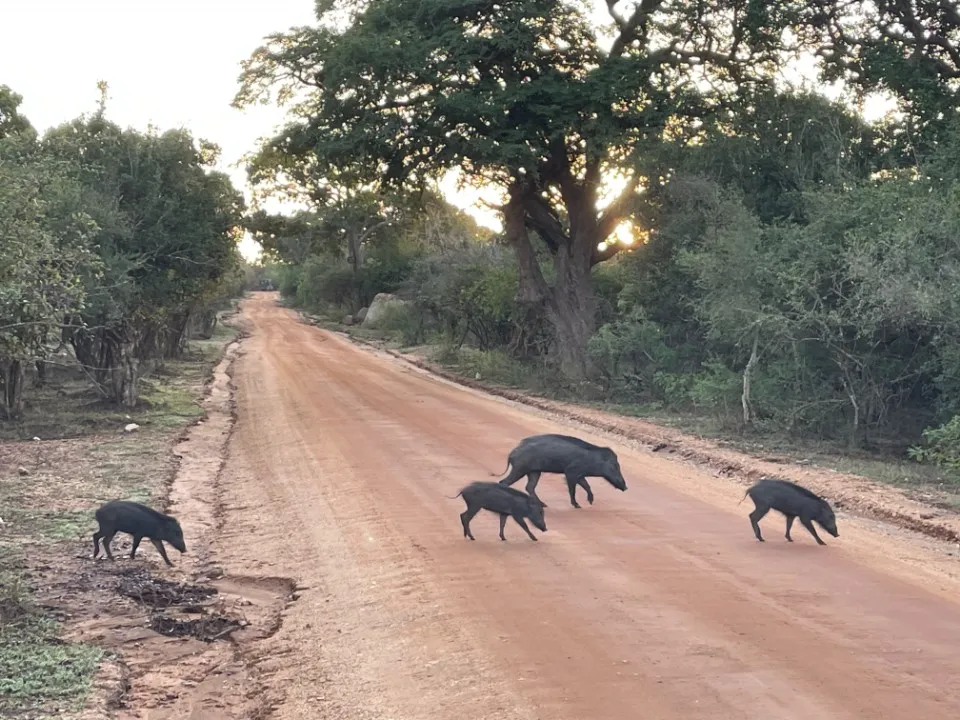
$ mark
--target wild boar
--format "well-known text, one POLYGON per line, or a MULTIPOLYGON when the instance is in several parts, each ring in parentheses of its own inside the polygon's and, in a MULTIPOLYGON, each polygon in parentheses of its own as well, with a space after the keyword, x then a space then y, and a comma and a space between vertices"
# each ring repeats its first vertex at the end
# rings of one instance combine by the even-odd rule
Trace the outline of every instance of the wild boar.
POLYGON ((565 475, 571 503, 574 508, 580 508, 575 496, 576 486, 580 485, 586 491, 588 503, 593 504, 594 495, 585 477, 602 477, 619 490, 626 491, 627 487, 621 471, 616 453, 610 448, 597 446, 575 437, 556 434, 544 434, 525 438, 509 453, 507 467, 511 472, 499 482, 503 486, 511 486, 526 474, 527 478, 526 490, 532 497, 536 497, 536 489, 541 473, 545 472, 565 475))
POLYGON ((758 522, 772 509, 776 510, 786 516, 786 541, 793 542, 790 533, 794 519, 798 517, 803 525, 812 535, 818 544, 825 545, 812 523, 816 522, 833 537, 839 537, 834 511, 826 500, 806 489, 791 482, 767 478, 763 478, 747 490, 740 503, 749 495, 756 506, 749 516, 753 529, 758 540, 763 542, 758 522))
POLYGON ((465 538, 475 540, 470 530, 469 523, 480 510, 487 510, 500 515, 500 527, 499 536, 501 540, 505 541, 504 531, 507 518, 512 517, 533 541, 538 541, 525 522, 525 518, 530 520, 540 531, 547 532, 543 509, 547 506, 536 498, 531 497, 521 491, 492 482, 475 482, 462 489, 459 494, 451 499, 462 496, 466 504, 466 510, 460 515, 465 538))
POLYGON ((98 556, 100 539, 108 559, 113 560, 110 544, 116 532, 124 532, 133 535, 133 544, 130 558, 134 558, 139 544, 144 537, 148 538, 156 548, 167 565, 172 566, 163 546, 164 540, 182 553, 187 552, 181 527, 176 519, 137 502, 114 500, 104 504, 94 513, 99 526, 98 531, 93 534, 94 550, 94 560, 98 556))

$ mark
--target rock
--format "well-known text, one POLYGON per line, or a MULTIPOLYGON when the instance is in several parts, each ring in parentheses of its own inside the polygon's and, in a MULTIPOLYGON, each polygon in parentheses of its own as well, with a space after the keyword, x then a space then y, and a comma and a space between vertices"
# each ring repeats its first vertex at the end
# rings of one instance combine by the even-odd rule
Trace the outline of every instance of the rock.
POLYGON ((365 307, 360 309, 356 316, 356 320, 361 323, 364 321, 366 316, 368 312, 368 308, 365 307))
POLYGON ((124 428, 124 432, 131 433, 139 429, 139 425, 135 423, 128 423, 124 428))
POLYGON ((374 328, 383 318, 388 308, 395 307, 403 307, 407 305, 407 302, 389 293, 379 293, 374 298, 367 310, 362 323, 364 327, 369 327, 374 328))
POLYGON ((22 477, 28 476, 29 472, 26 468, 22 466, 18 468, 18 474, 22 477))
POLYGON ((355 321, 353 316, 348 314, 343 317, 342 323, 349 326, 354 325, 355 321))

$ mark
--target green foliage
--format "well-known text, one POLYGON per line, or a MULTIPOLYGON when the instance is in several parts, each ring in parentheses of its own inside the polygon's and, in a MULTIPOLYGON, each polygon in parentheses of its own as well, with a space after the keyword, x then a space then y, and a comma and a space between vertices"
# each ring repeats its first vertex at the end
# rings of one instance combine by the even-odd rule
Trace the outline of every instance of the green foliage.
POLYGON ((734 408, 739 404, 741 381, 739 375, 728 368, 721 360, 712 359, 705 362, 701 371, 693 376, 688 392, 689 396, 695 407, 713 412, 722 418, 728 418, 736 414, 734 408))
POLYGON ((926 463, 947 468, 954 471, 960 471, 960 414, 952 418, 946 423, 935 428, 927 428, 923 433, 924 446, 910 447, 909 452, 910 457, 921 463, 926 463))
POLYGON ((566 372, 586 357, 608 396, 708 414, 730 428, 742 424, 864 443, 880 434, 911 438, 960 409, 960 171, 956 92, 957 18, 931 3, 763 3, 747 0, 607 5, 612 26, 600 29, 587 20, 592 5, 554 0, 514 3, 377 0, 356 7, 337 2, 318 4, 318 24, 271 36, 246 64, 238 105, 278 98, 290 102, 289 125, 261 147, 249 170, 259 186, 309 199, 311 212, 272 225, 271 251, 297 268, 285 270, 284 294, 356 311, 377 291, 398 291, 414 304, 416 324, 397 319, 395 331, 412 343, 435 327, 455 354, 506 357, 534 367, 550 359, 566 372), (798 38, 797 48, 822 48, 826 76, 849 78, 858 90, 896 92, 908 117, 868 126, 847 107, 812 93, 777 90, 771 80, 784 60, 787 37, 798 38), (413 209, 412 194, 449 169, 503 190, 504 252, 435 200, 430 214, 413 209), (625 254, 619 242, 604 242, 622 219, 630 217, 646 232, 645 241, 625 254), (603 181, 618 170, 628 179, 621 195, 599 201, 603 181))
POLYGON ((418 260, 413 266, 409 277, 404 286, 404 291, 422 312, 426 313, 448 338, 457 345, 469 342, 483 351, 501 347, 519 358, 544 354, 547 338, 542 320, 532 315, 517 302, 518 280, 516 271, 507 255, 497 246, 477 245, 472 248, 456 251, 431 253, 418 260))
POLYGON ((934 151, 956 118, 960 88, 960 16, 954 4, 947 2, 887 2, 865 3, 815 2, 808 4, 801 16, 804 35, 811 44, 821 47, 824 79, 830 80, 843 79, 859 92, 887 91, 894 94, 907 118, 892 135, 893 147, 901 153, 899 161, 912 166, 918 157, 934 151))
POLYGON ((236 243, 244 201, 225 176, 206 167, 216 158, 210 144, 198 143, 185 131, 170 131, 160 134, 123 130, 98 115, 88 120, 80 119, 51 131, 43 140, 43 151, 75 168, 74 178, 81 188, 79 199, 97 222, 98 230, 91 239, 103 268, 103 277, 87 276, 87 306, 72 318, 69 338, 79 361, 87 367, 105 395, 130 407, 138 402, 139 378, 159 358, 174 357, 182 352, 191 315, 217 300, 223 284, 231 282, 240 266, 236 243))
POLYGON ((123 130, 103 118, 103 105, 92 118, 80 118, 48 132, 41 140, 18 110, 20 98, 6 87, 0 87, 0 392, 0 410, 7 418, 22 416, 26 368, 44 360, 58 343, 69 342, 77 359, 104 397, 132 408, 138 401, 140 380, 158 360, 180 356, 189 333, 209 337, 216 323, 216 309, 243 286, 243 271, 236 245, 244 201, 225 175, 210 170, 219 150, 181 130, 162 133, 123 130))
POLYGON ((612 395, 626 394, 634 402, 648 401, 657 397, 657 375, 668 368, 676 368, 678 354, 666 345, 662 328, 638 312, 601 327, 591 339, 588 349, 590 357, 612 395))
POLYGON ((40 154, 32 129, 15 112, 19 98, 0 88, 0 121, 0 280, 0 387, 3 391, 0 406, 7 417, 18 417, 23 410, 22 391, 24 363, 46 357, 48 344, 59 331, 65 316, 82 310, 87 294, 83 281, 84 273, 96 278, 99 272, 89 243, 97 228, 90 217, 78 210, 61 217, 63 199, 70 190, 64 166, 40 154))
POLYGON ((564 372, 583 374, 585 346, 596 321, 591 268, 621 251, 620 242, 605 242, 625 218, 650 211, 638 187, 659 174, 643 172, 664 142, 695 135, 703 121, 759 86, 768 85, 783 59, 783 36, 805 4, 797 2, 763 3, 753 0, 714 0, 698 3, 639 3, 621 11, 608 2, 613 42, 609 44, 592 21, 593 4, 563 0, 508 2, 379 0, 347 9, 336 2, 318 6, 318 24, 271 36, 246 64, 236 103, 240 106, 268 99, 295 100, 287 127, 261 148, 250 169, 255 182, 281 184, 289 177, 309 195, 319 175, 347 171, 359 181, 390 187, 416 187, 454 168, 476 183, 496 183, 509 197, 502 207, 507 241, 517 250, 521 302, 551 323, 555 351, 564 372), (621 192, 605 204, 600 193, 605 177, 620 171, 631 177, 621 192), (536 235, 552 259, 552 280, 541 269, 529 233, 536 235))
POLYGON ((418 345, 426 339, 425 331, 424 318, 420 311, 408 305, 388 305, 384 310, 383 315, 378 324, 378 329, 393 336, 405 346, 418 345))

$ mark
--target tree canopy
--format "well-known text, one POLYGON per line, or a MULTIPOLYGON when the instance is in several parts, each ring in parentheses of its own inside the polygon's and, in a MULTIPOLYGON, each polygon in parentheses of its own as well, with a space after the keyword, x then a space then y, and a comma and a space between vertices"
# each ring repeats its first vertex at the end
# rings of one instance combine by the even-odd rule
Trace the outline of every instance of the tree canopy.
POLYGON ((318 4, 318 25, 271 36, 246 65, 237 104, 296 96, 291 123, 262 149, 256 170, 310 166, 321 173, 341 166, 359 167, 367 179, 389 184, 420 182, 454 167, 472 181, 498 184, 505 192, 503 211, 507 239, 516 251, 520 267, 520 296, 528 304, 542 306, 554 327, 561 360, 570 373, 582 372, 585 344, 595 321, 590 269, 622 249, 620 242, 603 243, 626 217, 637 210, 643 186, 658 179, 643 176, 641 162, 652 146, 696 131, 697 121, 729 104, 737 95, 770 79, 782 58, 783 36, 803 4, 733 0, 687 3, 646 0, 618 10, 618 3, 607 4, 613 34, 606 38, 590 23, 591 3, 554 0, 525 2, 376 0, 351 11, 344 25, 342 6, 318 4), (546 282, 527 233, 536 234, 554 256, 553 284, 546 282), (607 181, 618 174, 625 178, 622 190, 611 195, 607 181))
POLYGON ((240 266, 236 244, 245 205, 225 175, 212 170, 218 148, 178 129, 160 133, 123 129, 105 119, 103 102, 96 113, 57 127, 40 138, 19 110, 20 96, 0 86, 0 367, 7 416, 21 413, 24 366, 44 359, 56 338, 70 342, 80 364, 104 397, 130 405, 137 403, 140 378, 156 360, 181 352, 189 323, 222 288, 240 266))

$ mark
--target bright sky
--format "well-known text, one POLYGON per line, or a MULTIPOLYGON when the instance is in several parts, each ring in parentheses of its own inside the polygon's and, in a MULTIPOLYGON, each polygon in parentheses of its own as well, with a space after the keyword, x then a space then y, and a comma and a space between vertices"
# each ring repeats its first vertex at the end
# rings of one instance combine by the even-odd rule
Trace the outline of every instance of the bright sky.
MULTIPOLYGON (((222 147, 221 170, 229 173, 238 188, 246 188, 245 172, 236 163, 283 120, 283 111, 273 107, 258 107, 242 112, 229 107, 238 86, 239 64, 261 43, 264 35, 314 21, 313 0, 0 0, 0 84, 6 84, 25 98, 21 110, 40 132, 95 109, 98 96, 96 84, 101 78, 109 83, 107 114, 117 124, 144 129, 150 122, 162 129, 182 126, 222 147)), ((258 245, 247 238, 240 248, 248 257, 255 253, 258 245)))
MULTIPOLYGON (((40 132, 95 109, 98 98, 97 82, 105 79, 109 83, 107 114, 117 124, 144 129, 151 123, 162 129, 185 126, 195 135, 217 143, 223 150, 219 169, 230 174, 236 186, 247 192, 245 170, 238 165, 243 155, 254 148, 259 137, 272 135, 285 116, 280 108, 260 105, 242 112, 229 107, 237 88, 240 65, 261 42, 265 35, 314 22, 314 0, 0 0, 0 84, 6 84, 25 98, 21 109, 40 132)), ((494 199, 490 193, 456 193, 454 178, 449 175, 441 185, 452 203, 469 210, 486 226, 500 227, 494 212, 475 206, 478 195, 494 199)), ((257 244, 247 237, 240 245, 245 256, 253 258, 258 250, 257 244)))

